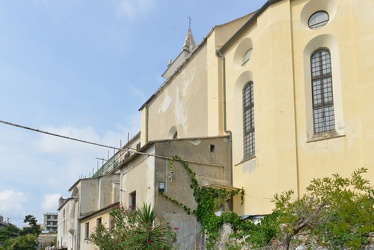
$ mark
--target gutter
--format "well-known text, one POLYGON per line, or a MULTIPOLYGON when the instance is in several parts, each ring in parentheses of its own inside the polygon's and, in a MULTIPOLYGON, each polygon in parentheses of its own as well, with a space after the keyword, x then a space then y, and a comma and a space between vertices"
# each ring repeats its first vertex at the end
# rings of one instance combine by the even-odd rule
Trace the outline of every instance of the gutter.
POLYGON ((232 42, 240 35, 245 31, 247 30, 247 27, 256 21, 258 17, 259 16, 272 4, 282 0, 269 0, 250 18, 229 40, 217 51, 217 55, 223 54, 222 53, 223 51, 227 49, 232 42))
POLYGON ((148 126, 149 122, 149 106, 147 102, 145 106, 146 110, 146 119, 145 124, 146 122, 145 126, 146 126, 145 130, 146 128, 145 135, 145 144, 149 143, 148 142, 148 137, 149 129, 148 131, 149 124, 148 126))
POLYGON ((149 104, 153 99, 156 95, 157 94, 153 94, 138 110, 139 111, 141 111, 144 107, 145 109, 146 114, 145 123, 145 144, 147 144, 149 140, 148 138, 148 134, 149 118, 149 104))
POLYGON ((227 121, 226 102, 226 75, 225 58, 223 54, 222 54, 220 50, 218 50, 217 53, 218 57, 219 55, 222 61, 222 73, 223 93, 223 107, 224 115, 223 119, 224 127, 224 132, 228 134, 229 134, 229 158, 230 180, 230 185, 233 186, 233 171, 232 142, 232 132, 233 131, 227 130, 227 121))

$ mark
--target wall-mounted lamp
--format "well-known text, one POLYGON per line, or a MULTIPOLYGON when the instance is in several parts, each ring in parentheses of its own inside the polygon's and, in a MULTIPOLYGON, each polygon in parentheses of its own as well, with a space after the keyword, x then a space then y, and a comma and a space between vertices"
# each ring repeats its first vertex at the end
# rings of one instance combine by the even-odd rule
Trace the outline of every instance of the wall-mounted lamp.
POLYGON ((165 188, 165 182, 159 182, 158 189, 159 192, 164 192, 165 188))

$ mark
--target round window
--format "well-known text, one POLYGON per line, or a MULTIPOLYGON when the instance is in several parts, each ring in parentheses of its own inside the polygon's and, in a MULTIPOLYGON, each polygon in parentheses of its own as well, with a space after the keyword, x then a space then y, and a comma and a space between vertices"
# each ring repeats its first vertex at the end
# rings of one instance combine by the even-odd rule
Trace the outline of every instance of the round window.
POLYGON ((251 48, 247 50, 243 57, 242 64, 242 66, 246 64, 249 60, 251 57, 253 49, 251 48))
POLYGON ((308 21, 308 25, 310 29, 318 29, 324 26, 328 23, 329 19, 329 14, 325 11, 318 11, 311 15, 308 21))

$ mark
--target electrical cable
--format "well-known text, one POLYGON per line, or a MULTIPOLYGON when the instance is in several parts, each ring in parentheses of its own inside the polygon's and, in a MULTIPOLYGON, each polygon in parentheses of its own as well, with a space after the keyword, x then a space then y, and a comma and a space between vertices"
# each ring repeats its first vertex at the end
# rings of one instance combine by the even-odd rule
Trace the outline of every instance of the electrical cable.
MULTIPOLYGON (((0 123, 32 131, 44 134, 61 138, 79 142, 88 144, 112 149, 120 151, 129 151, 137 154, 150 156, 163 159, 169 160, 173 159, 171 157, 161 156, 153 154, 142 152, 140 152, 134 148, 129 147, 117 148, 119 147, 110 146, 93 142, 88 141, 58 134, 49 132, 42 130, 29 127, 9 122, 1 120, 0 119, 0 123)), ((184 160, 185 162, 202 165, 217 167, 225 167, 221 165, 212 164, 208 163, 197 162, 186 160, 184 160)))
POLYGON ((66 139, 80 142, 97 146, 114 149, 116 150, 120 150, 120 148, 115 147, 97 143, 87 141, 70 137, 57 134, 41 130, 32 128, 9 122, 1 120, 0 119, 0 123, 1 123, 12 126, 28 130, 49 135, 66 139))

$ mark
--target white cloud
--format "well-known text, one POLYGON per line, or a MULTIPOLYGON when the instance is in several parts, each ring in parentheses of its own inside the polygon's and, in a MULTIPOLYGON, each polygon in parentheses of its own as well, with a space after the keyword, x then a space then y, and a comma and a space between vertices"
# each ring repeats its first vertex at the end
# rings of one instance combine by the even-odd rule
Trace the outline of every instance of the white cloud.
POLYGON ((116 16, 120 18, 126 18, 132 20, 136 19, 140 16, 144 16, 154 8, 155 4, 155 0, 117 0, 115 1, 116 7, 116 16))
POLYGON ((44 135, 36 142, 39 148, 45 152, 58 153, 62 153, 70 155, 76 153, 81 154, 85 147, 82 147, 82 143, 75 140, 71 140, 63 137, 67 137, 83 141, 92 142, 100 144, 100 139, 98 135, 94 129, 90 127, 82 128, 78 128, 71 126, 56 127, 50 126, 44 126, 42 130, 50 133, 62 136, 62 137, 53 136, 49 135, 44 135))
POLYGON ((43 210, 43 213, 47 213, 54 212, 57 210, 58 206, 58 201, 59 199, 62 195, 58 193, 53 193, 55 194, 48 194, 44 195, 41 205, 41 209, 43 210))
POLYGON ((118 139, 118 135, 114 134, 108 141, 106 133, 102 137, 92 127, 83 128, 79 128, 72 126, 55 127, 51 126, 44 126, 42 130, 55 134, 79 140, 79 141, 48 135, 41 135, 35 142, 35 148, 56 158, 59 158, 58 165, 52 166, 54 170, 48 177, 43 180, 52 185, 55 183, 59 185, 65 185, 65 191, 81 176, 88 176, 92 175, 92 168, 97 169, 97 163, 95 158, 99 157, 103 157, 107 158, 107 151, 111 152, 109 148, 97 146, 87 143, 80 142, 84 141, 100 145, 115 146, 113 137, 118 139), (65 180, 62 184, 61 179, 65 180), (60 172, 61 174, 55 175, 60 172))
MULTIPOLYGON (((10 218, 12 223, 22 227, 24 215, 33 214, 41 223, 44 212, 56 212, 60 196, 66 196, 69 188, 81 177, 88 177, 101 166, 102 161, 95 159, 111 157, 115 151, 110 149, 52 136, 23 130, 19 130, 9 127, 4 127, 0 132, 0 157, 1 161, 0 168, 2 180, 0 182, 0 214, 6 218, 10 218)), ((52 133, 115 147, 119 147, 122 139, 122 146, 127 142, 128 132, 132 138, 139 130, 140 112, 120 117, 119 123, 114 125, 116 129, 99 132, 91 127, 78 128, 72 125, 59 127, 47 125, 39 129, 52 133)))
POLYGON ((5 191, 0 191, 0 214, 1 214, 5 217, 9 217, 11 218, 16 217, 20 217, 20 214, 24 215, 24 204, 27 200, 26 196, 24 193, 15 191, 13 190, 3 190, 5 191))

